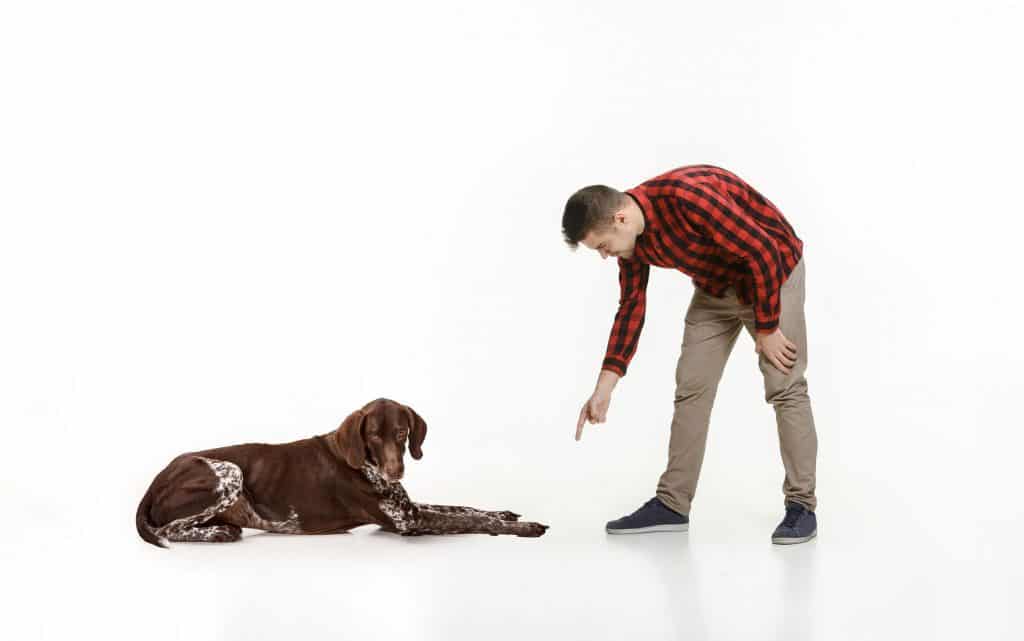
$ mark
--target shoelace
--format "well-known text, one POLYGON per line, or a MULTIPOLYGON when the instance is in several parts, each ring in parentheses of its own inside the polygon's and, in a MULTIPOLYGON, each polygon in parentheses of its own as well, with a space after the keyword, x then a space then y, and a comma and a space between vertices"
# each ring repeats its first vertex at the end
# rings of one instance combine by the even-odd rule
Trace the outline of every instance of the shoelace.
POLYGON ((634 516, 642 512, 654 503, 657 500, 656 497, 649 500, 639 508, 629 516, 634 516))

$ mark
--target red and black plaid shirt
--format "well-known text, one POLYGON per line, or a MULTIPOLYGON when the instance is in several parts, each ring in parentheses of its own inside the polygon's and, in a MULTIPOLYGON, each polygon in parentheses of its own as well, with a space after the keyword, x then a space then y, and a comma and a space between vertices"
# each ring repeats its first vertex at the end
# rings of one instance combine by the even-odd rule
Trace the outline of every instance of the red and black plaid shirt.
POLYGON ((731 284, 741 302, 753 306, 757 332, 769 333, 777 329, 780 313, 779 289, 802 256, 803 244, 781 212, 755 189, 731 172, 711 165, 691 165, 674 169, 627 190, 643 212, 646 228, 637 238, 632 259, 618 258, 621 295, 602 368, 624 375, 635 352, 645 316, 646 294, 650 265, 678 270, 691 276, 695 286, 720 299, 731 284))

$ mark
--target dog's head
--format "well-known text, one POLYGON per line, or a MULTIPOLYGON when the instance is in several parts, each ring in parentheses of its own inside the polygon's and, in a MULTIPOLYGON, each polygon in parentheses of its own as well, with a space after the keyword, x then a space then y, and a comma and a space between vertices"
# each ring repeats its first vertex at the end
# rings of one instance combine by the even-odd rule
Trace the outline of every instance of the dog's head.
POLYGON ((423 457, 421 447, 426 435, 427 426, 422 418, 410 407, 389 399, 381 398, 370 402, 347 417, 333 435, 342 457, 349 466, 358 469, 366 462, 377 468, 386 481, 399 481, 404 474, 404 457, 407 440, 410 453, 415 460, 423 457))

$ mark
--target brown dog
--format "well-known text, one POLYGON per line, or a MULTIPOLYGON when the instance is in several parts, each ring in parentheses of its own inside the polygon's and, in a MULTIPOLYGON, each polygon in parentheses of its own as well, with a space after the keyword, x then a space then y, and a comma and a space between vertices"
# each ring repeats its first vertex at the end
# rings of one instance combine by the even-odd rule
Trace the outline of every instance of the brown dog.
POLYGON ((136 522, 139 535, 149 543, 165 547, 162 540, 224 542, 240 540, 242 527, 281 533, 300 534, 339 533, 364 524, 376 524, 387 531, 408 535, 473 533, 504 534, 533 537, 541 536, 549 526, 517 520, 520 515, 507 511, 486 511, 465 507, 412 503, 399 481, 403 477, 406 440, 413 458, 420 459, 427 425, 413 409, 383 397, 350 414, 336 431, 286 444, 251 443, 181 454, 156 476, 138 506, 136 522))

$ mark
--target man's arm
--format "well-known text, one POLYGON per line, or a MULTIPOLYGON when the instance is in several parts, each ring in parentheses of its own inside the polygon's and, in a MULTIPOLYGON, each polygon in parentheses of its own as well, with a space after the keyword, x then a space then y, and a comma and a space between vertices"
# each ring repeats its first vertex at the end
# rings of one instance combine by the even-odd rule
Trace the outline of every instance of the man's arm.
POLYGON ((784 262, 770 236, 729 196, 718 191, 710 185, 686 185, 679 188, 679 195, 690 218, 698 228, 717 244, 745 261, 753 276, 753 305, 756 329, 759 334, 771 334, 777 329, 781 311, 780 290, 784 274, 784 262))
POLYGON ((611 393, 618 381, 624 374, 635 351, 645 316, 646 290, 649 274, 649 265, 635 261, 629 261, 619 258, 620 298, 601 371, 593 393, 583 406, 578 419, 575 438, 579 442, 586 421, 593 423, 605 423, 611 393))
POLYGON ((619 377, 624 376, 636 349, 645 318, 646 304, 646 290, 650 269, 650 265, 634 260, 626 260, 618 258, 619 270, 620 298, 601 369, 615 373, 619 377))

